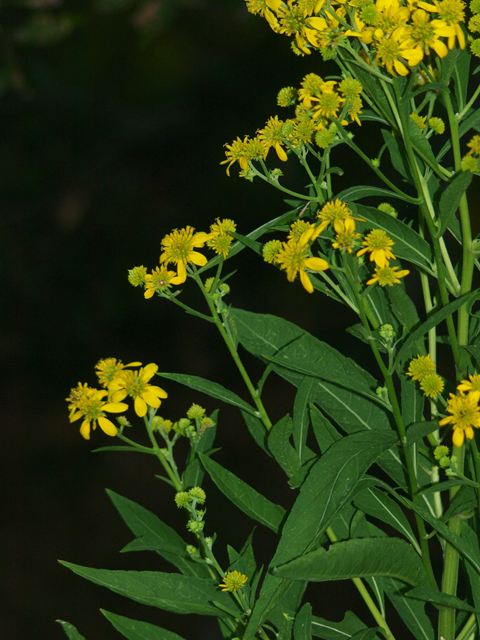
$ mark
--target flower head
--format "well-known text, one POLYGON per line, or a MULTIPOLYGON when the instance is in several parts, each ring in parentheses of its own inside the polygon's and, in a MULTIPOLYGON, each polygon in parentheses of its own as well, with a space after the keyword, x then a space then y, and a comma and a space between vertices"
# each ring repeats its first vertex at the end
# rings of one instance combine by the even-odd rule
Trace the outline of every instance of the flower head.
POLYGON ((431 359, 429 355, 425 356, 419 356, 411 360, 409 366, 407 373, 414 380, 422 380, 426 376, 434 373, 435 369, 435 364, 431 359))
POLYGON ((147 273, 147 269, 143 266, 139 266, 132 269, 128 271, 128 280, 132 286, 136 287, 145 284, 145 277, 147 273))
POLYGON ((172 284, 181 284, 181 278, 173 271, 168 270, 163 264, 161 267, 156 267, 151 273, 145 276, 145 288, 144 297, 148 299, 154 296, 155 293, 163 293, 169 289, 172 284))
POLYGON ((214 250, 217 254, 222 255, 226 259, 230 249, 231 244, 233 240, 232 232, 235 233, 236 229, 236 223, 228 218, 221 221, 217 218, 216 222, 210 226, 210 238, 207 242, 207 245, 214 250))
POLYGON ((351 254, 354 248, 358 245, 357 240, 361 237, 361 233, 355 233, 355 220, 351 217, 349 217, 344 220, 339 220, 336 226, 337 230, 336 234, 336 238, 332 245, 333 249, 339 249, 342 251, 346 251, 351 254))
POLYGON ((302 284, 308 293, 312 293, 314 289, 313 285, 306 271, 306 270, 319 271, 323 271, 329 268, 328 264, 324 259, 317 257, 311 257, 308 242, 309 238, 304 234, 311 234, 309 228, 298 241, 290 240, 286 243, 283 243, 283 248, 276 255, 275 262, 280 265, 280 268, 285 270, 287 274, 287 279, 292 283, 299 272, 302 284))
POLYGON ((462 380, 461 382, 457 387, 458 390, 462 392, 466 392, 470 395, 474 395, 477 402, 480 400, 480 375, 470 375, 468 380, 462 380))
POLYGON ((430 397, 435 397, 439 395, 444 389, 444 385, 443 381, 439 375, 435 373, 431 373, 424 376, 420 381, 420 387, 425 396, 430 397))
POLYGON ((474 435, 473 428, 480 428, 480 410, 477 399, 474 394, 462 395, 464 394, 457 395, 451 394, 447 404, 447 411, 451 414, 439 421, 439 425, 443 426, 447 424, 452 424, 453 428, 453 435, 452 440, 454 445, 458 447, 462 446, 465 438, 473 439, 474 435))
POLYGON ((247 576, 237 571, 229 571, 225 576, 222 583, 219 585, 222 589, 222 591, 233 591, 235 592, 243 587, 247 581, 247 576))
POLYGON ((376 267, 373 277, 367 281, 367 285, 372 285, 377 283, 381 286, 393 286, 393 284, 397 284, 401 283, 400 278, 404 277, 410 273, 409 270, 405 270, 397 271, 400 267, 390 267, 388 262, 382 267, 376 267))
POLYGON ((247 150, 248 136, 246 136, 243 141, 238 137, 233 141, 231 145, 226 144, 226 150, 225 154, 227 158, 219 164, 227 164, 227 168, 226 171, 228 176, 230 176, 230 166, 236 162, 238 162, 242 170, 246 170, 248 167, 248 152, 247 150))
POLYGON ((264 260, 268 263, 272 263, 276 262, 276 257, 281 250, 283 246, 282 242, 279 240, 271 240, 264 244, 262 249, 262 253, 264 260))
POLYGON ((358 257, 363 255, 367 252, 370 252, 370 260, 375 262, 380 267, 384 267, 390 259, 396 259, 390 249, 394 244, 385 231, 380 229, 374 229, 366 236, 362 243, 365 248, 364 248, 357 252, 358 257))
POLYGON ((168 394, 160 387, 149 384, 150 379, 154 376, 158 369, 157 364, 151 363, 137 371, 127 370, 120 373, 109 385, 109 391, 114 402, 118 402, 129 396, 134 399, 134 406, 136 414, 140 417, 146 416, 147 411, 147 405, 154 408, 158 408, 161 403, 161 399, 167 398, 168 394))
POLYGON ((96 429, 97 423, 104 432, 111 437, 117 435, 117 428, 109 419, 105 417, 105 412, 122 413, 128 409, 128 405, 117 401, 108 403, 103 400, 108 393, 107 390, 98 390, 79 383, 78 387, 71 390, 70 396, 67 399, 70 405, 70 423, 82 418, 84 418, 79 431, 85 439, 90 439, 90 432, 91 428, 96 429))
POLYGON ((107 358, 99 361, 95 366, 96 371, 99 382, 104 387, 108 387, 109 383, 122 371, 126 368, 129 367, 141 366, 142 363, 136 361, 124 365, 121 360, 117 360, 114 358, 107 358))
POLYGON ((207 262, 207 258, 202 254, 194 250, 197 248, 202 248, 207 241, 211 238, 211 234, 207 234, 203 232, 196 232, 190 225, 185 228, 179 230, 175 229, 169 234, 165 236, 161 242, 164 250, 160 257, 160 263, 165 264, 173 263, 177 265, 177 274, 178 278, 175 284, 180 284, 186 281, 187 276, 186 267, 187 263, 192 263, 198 266, 204 266, 207 262))
POLYGON ((321 220, 320 229, 320 234, 329 224, 333 223, 335 230, 342 230, 342 225, 337 223, 343 221, 352 216, 352 212, 346 203, 338 199, 334 200, 336 201, 327 202, 317 214, 317 217, 321 220))
POLYGON ((284 144, 284 137, 283 130, 284 122, 278 119, 278 115, 270 118, 263 129, 258 130, 257 138, 262 141, 264 152, 264 159, 266 159, 269 149, 273 147, 275 150, 279 159, 285 162, 288 158, 283 146, 284 144))

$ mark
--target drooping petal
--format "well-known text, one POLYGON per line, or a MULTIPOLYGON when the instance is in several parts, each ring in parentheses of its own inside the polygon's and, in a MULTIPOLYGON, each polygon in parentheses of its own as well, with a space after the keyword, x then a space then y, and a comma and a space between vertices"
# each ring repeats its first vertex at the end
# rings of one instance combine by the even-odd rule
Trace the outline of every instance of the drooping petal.
POLYGON ((107 404, 103 407, 104 412, 105 411, 115 413, 121 413, 128 410, 128 404, 120 402, 112 402, 107 404))
POLYGON ((198 266, 204 266, 208 261, 206 257, 202 254, 198 252, 194 251, 190 251, 188 255, 189 260, 198 266))
POLYGON ((117 391, 113 391, 112 395, 111 396, 112 403, 120 403, 128 394, 127 390, 124 388, 122 388, 117 391))
POLYGON ((161 388, 157 386, 153 385, 149 385, 148 388, 149 391, 159 397, 164 399, 168 397, 168 393, 161 388))
POLYGON ((147 411, 147 405, 145 401, 139 396, 135 398, 134 404, 134 408, 136 413, 139 417, 143 417, 146 415, 147 411))
POLYGON ((157 408, 160 406, 161 402, 159 398, 154 394, 148 390, 144 390, 142 394, 143 399, 148 405, 152 407, 157 408))
POLYGON ((118 431, 115 425, 108 419, 104 417, 99 417, 98 420, 99 425, 103 432, 112 437, 116 435, 118 431))
POLYGON ((329 268, 328 262, 322 258, 316 257, 312 257, 306 259, 302 265, 306 268, 315 271, 323 271, 329 268))
POLYGON ((276 143, 275 146, 278 158, 283 161, 287 161, 288 157, 282 146, 281 147, 280 143, 276 143))
POLYGON ((464 431, 461 429, 454 429, 453 435, 452 438, 453 444, 458 447, 462 447, 464 440, 464 431))
POLYGON ((308 293, 313 293, 314 289, 313 285, 308 275, 303 268, 300 271, 300 279, 303 286, 308 293))
POLYGON ((80 434, 86 439, 89 440, 90 438, 90 421, 85 419, 82 423, 80 430, 80 434))
POLYGON ((185 265, 183 261, 179 261, 177 265, 177 274, 176 279, 179 281, 174 284, 181 284, 185 282, 187 278, 187 274, 185 265))

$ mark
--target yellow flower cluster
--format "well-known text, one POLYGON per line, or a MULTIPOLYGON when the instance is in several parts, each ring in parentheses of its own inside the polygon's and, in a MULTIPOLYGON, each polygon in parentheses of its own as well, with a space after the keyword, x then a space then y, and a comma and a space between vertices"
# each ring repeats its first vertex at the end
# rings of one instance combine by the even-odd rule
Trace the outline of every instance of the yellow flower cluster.
POLYGON ((480 428, 480 409, 479 405, 480 395, 480 375, 470 375, 468 380, 462 380, 456 389, 460 392, 456 395, 450 393, 450 397, 447 403, 447 411, 451 414, 439 421, 440 427, 450 423, 453 428, 453 432, 452 441, 455 446, 460 447, 464 442, 465 438, 474 439, 474 433, 473 428, 480 428))
POLYGON ((205 266, 208 261, 206 257, 195 249, 202 248, 206 244, 225 259, 228 255, 233 238, 231 234, 236 232, 236 224, 232 220, 226 219, 221 220, 217 218, 215 223, 210 226, 210 233, 196 232, 192 227, 188 226, 180 230, 176 229, 165 236, 161 242, 163 251, 160 257, 160 267, 156 267, 151 273, 147 273, 147 268, 140 266, 129 270, 128 280, 134 286, 144 286, 145 290, 144 295, 146 299, 153 297, 155 293, 161 294, 166 292, 173 285, 183 284, 187 278, 187 267, 189 263, 199 266, 205 266), (177 266, 177 271, 170 271, 167 266, 172 263, 177 266))
POLYGON ((414 381, 419 381, 422 392, 428 397, 436 397, 443 391, 444 387, 443 381, 439 375, 435 373, 435 365, 428 354, 427 356, 419 356, 411 360, 407 373, 414 381))
POLYGON ((225 576, 222 583, 219 584, 223 591, 231 591, 235 592, 243 587, 248 580, 247 576, 237 571, 229 571, 225 576))
POLYGON ((363 105, 360 95, 363 89, 361 83, 353 78, 346 78, 340 82, 334 81, 326 81, 316 74, 312 73, 305 76, 298 91, 291 87, 286 87, 279 92, 278 105, 285 107, 296 105, 295 117, 284 121, 276 115, 269 118, 264 127, 258 130, 254 139, 247 136, 242 139, 238 137, 230 144, 226 144, 226 159, 219 164, 227 164, 227 175, 229 175, 231 165, 238 162, 245 178, 248 174, 249 162, 266 159, 270 149, 274 149, 280 161, 287 161, 287 151, 310 144, 314 141, 322 148, 328 147, 333 140, 336 129, 334 120, 340 120, 342 125, 346 126, 354 121, 360 125, 360 116, 363 105))
POLYGON ((312 257, 310 246, 328 226, 332 224, 336 235, 331 247, 351 254, 356 247, 364 245, 355 255, 359 257, 370 252, 370 259, 376 266, 373 277, 367 281, 367 285, 379 284, 383 286, 399 283, 401 278, 409 274, 408 270, 398 271, 398 267, 390 267, 389 259, 396 259, 391 250, 394 244, 385 231, 380 229, 375 229, 369 232, 361 243, 357 242, 362 234, 356 232, 355 222, 363 220, 354 217, 349 206, 338 198, 325 204, 317 213, 317 217, 320 221, 319 225, 300 219, 292 224, 286 242, 275 240, 267 242, 262 249, 265 262, 277 264, 287 272, 287 279, 292 282, 298 273, 303 286, 310 294, 315 289, 306 271, 323 271, 329 268, 328 262, 322 258, 312 257))
POLYGON ((463 171, 471 171, 472 173, 476 173, 480 172, 480 135, 474 135, 467 145, 470 149, 466 155, 462 159, 462 167, 463 171))
POLYGON ((432 50, 441 58, 445 57, 449 49, 453 49, 457 43, 460 48, 465 48, 465 36, 461 26, 465 17, 465 3, 461 0, 433 0, 429 2, 414 0, 333 0, 329 2, 322 0, 246 0, 248 11, 264 16, 274 32, 293 37, 292 47, 295 52, 301 54, 310 54, 312 50, 320 50, 325 58, 331 58, 341 46, 363 46, 368 52, 370 62, 384 67, 392 75, 407 75, 410 68, 419 64, 432 50))
POLYGON ((76 387, 72 389, 69 396, 66 400, 69 404, 70 422, 83 418, 80 430, 81 435, 86 439, 90 439, 91 428, 96 429, 97 423, 107 435, 113 436, 117 435, 117 427, 105 416, 105 412, 110 413, 122 413, 128 409, 128 404, 121 402, 128 396, 133 397, 135 412, 140 418, 146 415, 148 406, 155 408, 159 407, 162 399, 167 398, 167 393, 159 387, 150 384, 150 380, 158 370, 158 366, 152 363, 138 370, 131 370, 132 366, 140 366, 141 362, 133 362, 125 365, 113 358, 107 358, 99 362, 96 366, 96 371, 99 382, 104 388, 100 389, 91 388, 86 384, 79 383, 76 387))

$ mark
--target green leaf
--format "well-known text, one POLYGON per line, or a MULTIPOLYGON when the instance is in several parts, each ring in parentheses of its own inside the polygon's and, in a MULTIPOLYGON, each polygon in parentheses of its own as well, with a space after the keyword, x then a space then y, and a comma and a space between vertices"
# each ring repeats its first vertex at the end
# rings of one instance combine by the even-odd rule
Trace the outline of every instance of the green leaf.
POLYGON ((337 430, 315 405, 311 404, 310 407, 310 415, 314 434, 322 454, 326 452, 331 445, 342 437, 337 430))
POLYGON ((397 494, 398 499, 421 516, 423 520, 432 526, 440 535, 443 538, 456 548, 465 559, 470 562, 473 568, 480 574, 480 556, 472 545, 455 533, 445 524, 440 520, 434 516, 426 509, 415 504, 406 498, 397 494))
POLYGON ((416 640, 435 640, 436 635, 431 622, 425 611, 425 605, 423 602, 406 597, 404 593, 405 586, 402 582, 388 578, 384 578, 383 583, 386 594, 398 612, 400 617, 411 632, 416 640))
POLYGON ((464 108, 467 98, 468 84, 470 77, 470 63, 471 57, 469 54, 468 50, 456 49, 457 57, 452 74, 455 84, 455 93, 460 110, 464 108))
MULTIPOLYGON (((393 433, 378 430, 352 434, 333 444, 328 450, 314 465, 302 486, 298 497, 282 529, 282 536, 270 566, 275 567, 301 555, 309 549, 330 524, 346 503, 350 501, 357 486, 364 474, 382 452, 395 444, 397 438, 393 433)), ((244 640, 249 640, 254 637, 270 611, 281 599, 285 588, 285 580, 268 573, 265 579, 245 633, 244 640)))
MULTIPOLYGON (((401 385, 402 417, 404 424, 413 426, 413 423, 419 424, 422 419, 425 401, 425 397, 419 387, 418 383, 409 379, 404 375, 400 375, 401 385)), ((408 431, 407 438, 408 446, 424 435, 429 435, 422 432, 418 437, 416 428, 410 433, 410 442, 408 439, 408 431)))
POLYGON ((421 551, 407 519, 405 515, 397 503, 386 495, 383 491, 375 487, 369 487, 361 492, 356 494, 354 501, 355 506, 362 510, 367 514, 389 525, 398 531, 407 538, 420 555, 421 551))
POLYGON ((444 607, 452 608, 476 613, 478 612, 472 607, 459 598, 455 597, 427 587, 421 586, 406 592, 407 597, 420 600, 444 607))
POLYGON ((438 167, 438 163, 430 144, 426 137, 422 133, 416 123, 409 117, 407 121, 408 135, 411 141, 415 151, 422 159, 425 162, 433 168, 438 167))
POLYGON ((190 453, 187 465, 182 477, 182 481, 185 488, 191 488, 197 486, 201 486, 204 474, 204 470, 198 457, 198 453, 205 453, 212 450, 216 435, 218 422, 218 410, 215 410, 210 417, 214 425, 205 429, 200 439, 193 449, 192 447, 190 453))
POLYGON ((256 415, 256 410, 234 393, 217 383, 199 377, 186 374, 180 374, 157 372, 157 375, 174 381, 184 385, 192 389, 200 392, 239 408, 255 415, 256 415))
POLYGON ((440 200, 439 207, 438 230, 435 237, 439 238, 444 234, 448 227, 451 219, 457 211, 462 197, 468 188, 472 180, 473 174, 469 171, 464 171, 457 175, 442 194, 440 200))
POLYGON ((393 252, 398 259, 405 259, 433 274, 433 259, 432 250, 429 244, 413 229, 401 221, 378 209, 354 204, 355 212, 358 216, 366 221, 366 223, 358 223, 359 228, 365 227, 367 229, 383 229, 394 242, 393 252))
POLYGON ((470 486, 461 486, 459 490, 451 501, 448 508, 443 516, 444 521, 447 522, 455 516, 460 514, 464 517, 474 511, 478 505, 477 492, 470 486))
POLYGON ((327 552, 323 547, 274 568, 273 572, 276 576, 309 581, 320 581, 341 580, 374 576, 383 576, 397 579, 413 586, 422 585, 427 578, 423 565, 419 556, 407 542, 398 538, 357 538, 332 544, 327 552))
POLYGON ((229 235, 233 236, 233 238, 260 255, 262 254, 262 244, 248 237, 234 232, 230 232, 229 235))
POLYGON ((107 493, 124 521, 137 538, 123 549, 123 551, 154 550, 186 575, 202 577, 209 575, 206 567, 193 561, 186 552, 186 544, 180 536, 170 527, 164 523, 154 514, 132 501, 108 489, 107 493))
MULTIPOLYGON (((377 631, 381 631, 379 627, 375 628, 369 629, 366 629, 356 633, 353 637, 352 635, 352 640, 372 640, 377 637, 377 631)), ((383 634, 380 634, 380 637, 384 638, 383 634)))
POLYGON ((314 399, 316 388, 316 380, 310 376, 305 376, 299 386, 295 398, 293 410, 293 424, 294 426, 293 435, 299 466, 309 458, 309 451, 306 445, 308 430, 310 424, 308 406, 310 402, 314 399))
POLYGON ((103 614, 116 630, 129 640, 183 640, 183 638, 175 633, 169 631, 165 629, 149 623, 134 620, 126 617, 111 613, 105 610, 100 610, 103 614))
POLYGON ((404 285, 399 285, 397 286, 388 287, 387 293, 390 299, 392 311, 397 319, 406 329, 410 330, 415 326, 420 323, 420 319, 418 315, 416 306, 409 296, 407 294, 404 285))
POLYGON ((195 614, 216 616, 221 615, 219 609, 211 603, 217 600, 222 606, 235 610, 241 615, 241 611, 235 599, 226 592, 221 591, 216 580, 210 580, 176 574, 151 571, 115 571, 85 567, 66 562, 60 560, 60 563, 82 577, 142 604, 150 605, 165 610, 180 614, 197 613, 195 614))
MULTIPOLYGON (((476 610, 480 612, 480 575, 472 566, 469 562, 465 562, 465 566, 469 581, 473 600, 476 610)), ((478 558, 480 558, 480 548, 478 536, 465 520, 462 524, 461 536, 467 544, 475 553, 478 558)), ((480 622, 480 614, 476 615, 478 625, 480 622)))
POLYGON ((407 337, 398 351, 392 370, 396 369, 400 362, 404 353, 415 343, 432 328, 437 325, 464 305, 468 305, 472 303, 480 297, 479 291, 476 290, 455 300, 431 314, 428 319, 407 337))
POLYGON ((71 640, 85 640, 84 636, 79 633, 75 627, 71 624, 67 622, 60 620, 56 621, 61 625, 67 636, 71 640))
POLYGON ((394 198, 407 201, 410 199, 404 197, 400 194, 386 189, 364 185, 361 185, 348 188, 339 193, 336 197, 346 202, 355 202, 364 198, 371 197, 379 197, 383 199, 388 198, 394 198))
POLYGON ((467 484, 463 480, 456 478, 458 479, 437 483, 435 483, 423 488, 419 491, 419 495, 424 495, 430 493, 440 492, 449 490, 455 487, 467 484))
POLYGON ((366 625, 353 613, 351 611, 347 611, 342 622, 337 622, 329 621, 319 617, 314 616, 312 619, 312 635, 320 638, 324 640, 347 640, 352 637, 358 632, 366 629, 366 625))
POLYGON ((293 476, 298 470, 300 466, 297 453, 290 442, 290 438, 293 432, 293 422, 289 415, 286 415, 273 426, 268 437, 268 446, 271 453, 276 461, 289 477, 293 476))
POLYGON ((411 446, 417 441, 439 429, 438 419, 431 421, 420 421, 412 424, 408 427, 407 432, 407 447, 411 446))
POLYGON ((261 419, 254 415, 249 412, 241 410, 241 413, 249 432, 254 440, 258 446, 262 449, 269 455, 270 455, 267 443, 268 433, 269 433, 265 427, 261 419))
POLYGON ((312 608, 309 603, 305 603, 298 613, 295 618, 294 627, 294 640, 311 640, 312 634, 312 608))
POLYGON ((389 151, 391 162, 394 168, 405 180, 411 184, 414 184, 414 182, 410 169, 405 149, 401 147, 398 139, 394 137, 390 131, 385 129, 381 129, 381 133, 389 151))
POLYGON ((282 507, 273 503, 231 472, 225 469, 219 464, 202 454, 200 454, 201 461, 213 481, 229 500, 250 517, 279 534, 283 522, 285 518, 286 512, 282 507))

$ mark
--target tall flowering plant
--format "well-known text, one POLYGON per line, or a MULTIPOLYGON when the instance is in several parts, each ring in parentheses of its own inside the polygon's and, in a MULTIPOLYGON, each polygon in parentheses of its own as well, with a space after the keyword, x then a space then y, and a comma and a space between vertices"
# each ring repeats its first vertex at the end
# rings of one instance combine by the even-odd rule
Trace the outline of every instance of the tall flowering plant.
MULTIPOLYGON (((103 448, 141 452, 158 458, 175 505, 185 511, 187 531, 180 534, 139 505, 110 491, 112 502, 135 537, 126 549, 155 551, 172 564, 172 572, 111 571, 63 563, 77 574, 134 600, 169 611, 215 616, 219 624, 218 637, 272 640, 406 638, 425 640, 472 640, 480 636, 480 460, 475 433, 480 427, 480 314, 476 309, 480 290, 472 288, 480 252, 480 240, 472 237, 468 195, 473 176, 480 174, 480 114, 475 59, 480 53, 480 0, 431 0, 246 0, 247 10, 264 18, 273 32, 289 36, 294 54, 312 56, 315 68, 295 87, 283 87, 278 94, 278 107, 288 113, 282 120, 276 113, 252 136, 238 137, 226 147, 226 174, 237 164, 241 178, 262 180, 288 195, 285 213, 242 236, 233 220, 217 218, 208 230, 176 229, 164 236, 158 267, 133 267, 128 278, 154 304, 170 302, 200 319, 215 325, 246 385, 248 402, 218 383, 193 376, 158 371, 157 365, 106 358, 97 364, 98 388, 80 383, 69 395, 70 422, 81 420, 80 433, 88 440, 97 426, 120 444, 103 448), (242 250, 253 251, 299 287, 298 295, 328 296, 359 316, 350 332, 371 350, 373 374, 320 339, 281 318, 236 308, 225 301, 234 278, 225 270, 242 250), (194 403, 185 416, 172 420, 160 416, 160 406, 177 383, 238 408, 255 443, 282 469, 297 498, 289 511, 222 466, 222 455, 213 449, 216 430, 226 428, 214 413, 194 403), (251 535, 239 551, 228 546, 228 566, 218 563, 215 548, 226 544, 209 529, 202 483, 205 472, 240 512, 278 535, 278 545, 267 568, 257 566, 251 535), (352 580, 365 604, 336 622, 319 617, 304 597, 307 583, 352 580), (353 184, 339 193, 335 188, 339 146, 348 147, 369 167, 379 186, 353 184), (277 375, 297 389, 292 411, 273 425, 261 395, 267 377, 277 375), (306 173, 307 187, 301 193, 285 182, 280 166, 297 161, 306 173), (381 132, 374 155, 354 142, 359 125, 381 132), (182 283, 191 278, 203 294, 204 308, 192 308, 182 293, 182 283), (264 374, 254 382, 241 359, 245 350, 263 362, 264 374), (129 420, 144 419, 147 442, 140 445, 129 420), (319 55, 338 64, 336 76, 323 77, 319 55), (180 459, 173 448, 181 437, 190 443, 187 459, 180 459), (391 628, 392 609, 397 611, 404 627, 395 634, 391 628), (442 347, 445 378, 436 370, 437 346, 442 347), (415 301, 408 294, 415 289, 422 292, 415 301)), ((117 630, 131 640, 178 640, 180 636, 159 626, 103 612, 117 630)), ((82 637, 72 625, 62 622, 67 635, 74 640, 82 637)))

